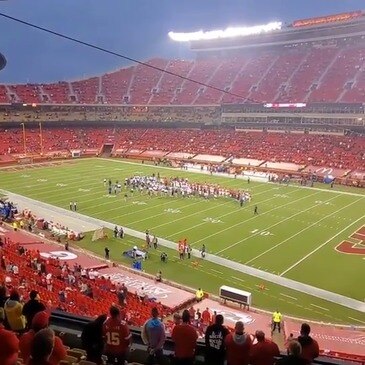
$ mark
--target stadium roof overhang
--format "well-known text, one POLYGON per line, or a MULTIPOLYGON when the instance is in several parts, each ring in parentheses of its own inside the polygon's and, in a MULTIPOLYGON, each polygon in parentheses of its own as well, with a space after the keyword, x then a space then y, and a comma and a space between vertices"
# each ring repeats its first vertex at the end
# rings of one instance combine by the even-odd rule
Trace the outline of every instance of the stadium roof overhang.
POLYGON ((299 28, 290 27, 280 30, 264 34, 255 35, 244 37, 211 40, 199 41, 193 41, 189 43, 192 50, 197 52, 229 50, 231 49, 250 48, 268 46, 278 46, 299 43, 321 41, 333 39, 340 39, 352 37, 365 37, 365 18, 363 17, 354 21, 337 24, 299 28))

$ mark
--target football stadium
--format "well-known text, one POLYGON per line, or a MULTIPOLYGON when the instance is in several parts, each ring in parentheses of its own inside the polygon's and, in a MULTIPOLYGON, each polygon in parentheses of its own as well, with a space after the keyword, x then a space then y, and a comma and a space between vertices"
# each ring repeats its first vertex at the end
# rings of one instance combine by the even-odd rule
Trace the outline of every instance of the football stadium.
MULTIPOLYGON (((145 60, 137 60, 6 15, 0 16, 53 35, 55 41, 65 40, 130 60, 128 65, 89 77, 46 83, 0 83, 0 340, 0 365, 29 364, 229 364, 365 364, 365 11, 351 11, 332 15, 217 30, 170 32, 164 36, 193 53, 192 59, 155 57, 145 60)), ((0 56, 0 71, 10 65, 4 52, 0 56)))

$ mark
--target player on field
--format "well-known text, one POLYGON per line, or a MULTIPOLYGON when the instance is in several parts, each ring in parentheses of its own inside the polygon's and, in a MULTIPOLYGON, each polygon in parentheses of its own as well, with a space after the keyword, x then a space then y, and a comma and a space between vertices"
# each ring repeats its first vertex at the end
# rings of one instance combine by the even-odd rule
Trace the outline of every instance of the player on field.
POLYGON ((201 250, 201 257, 204 258, 205 258, 206 254, 206 249, 205 244, 203 244, 201 250))
POLYGON ((104 323, 103 328, 103 332, 105 343, 105 354, 108 359, 108 363, 113 364, 124 365, 125 363, 129 348, 131 344, 131 340, 132 336, 127 325, 121 318, 120 310, 116 307, 112 306, 109 312, 110 316, 104 323))
POLYGON ((110 251, 108 247, 105 247, 104 251, 105 253, 105 259, 108 260, 109 260, 110 255, 110 251))
POLYGON ((255 205, 254 210, 254 215, 258 215, 258 207, 259 206, 255 205))

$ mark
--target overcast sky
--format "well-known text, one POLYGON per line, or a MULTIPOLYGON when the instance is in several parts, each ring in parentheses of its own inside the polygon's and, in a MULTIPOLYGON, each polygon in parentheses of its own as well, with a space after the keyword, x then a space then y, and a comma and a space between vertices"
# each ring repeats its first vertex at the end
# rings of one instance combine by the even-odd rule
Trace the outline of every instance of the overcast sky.
MULTIPOLYGON (((365 0, 184 0, 12 0, 0 1, 0 12, 46 27, 129 56, 143 60, 153 57, 191 57, 186 45, 176 44, 169 40, 167 35, 169 31, 188 31, 218 29, 236 25, 240 26, 262 24, 277 20, 287 22, 297 19, 360 9, 365 7, 365 0)), ((6 69, 0 72, 0 83, 11 83, 41 82, 74 79, 101 73, 131 64, 118 58, 100 53, 27 27, 4 18, 0 16, 0 51, 6 56, 8 63, 6 69)))

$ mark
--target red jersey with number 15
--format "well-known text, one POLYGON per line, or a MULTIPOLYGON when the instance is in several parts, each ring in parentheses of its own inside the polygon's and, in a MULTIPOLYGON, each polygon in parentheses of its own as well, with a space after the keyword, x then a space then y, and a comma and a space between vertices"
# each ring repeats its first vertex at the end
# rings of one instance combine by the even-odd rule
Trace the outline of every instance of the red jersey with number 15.
POLYGON ((130 344, 131 335, 128 327, 124 322, 119 319, 108 318, 104 323, 103 328, 103 332, 106 344, 105 351, 108 354, 118 355, 119 354, 123 354, 127 351, 130 344))

